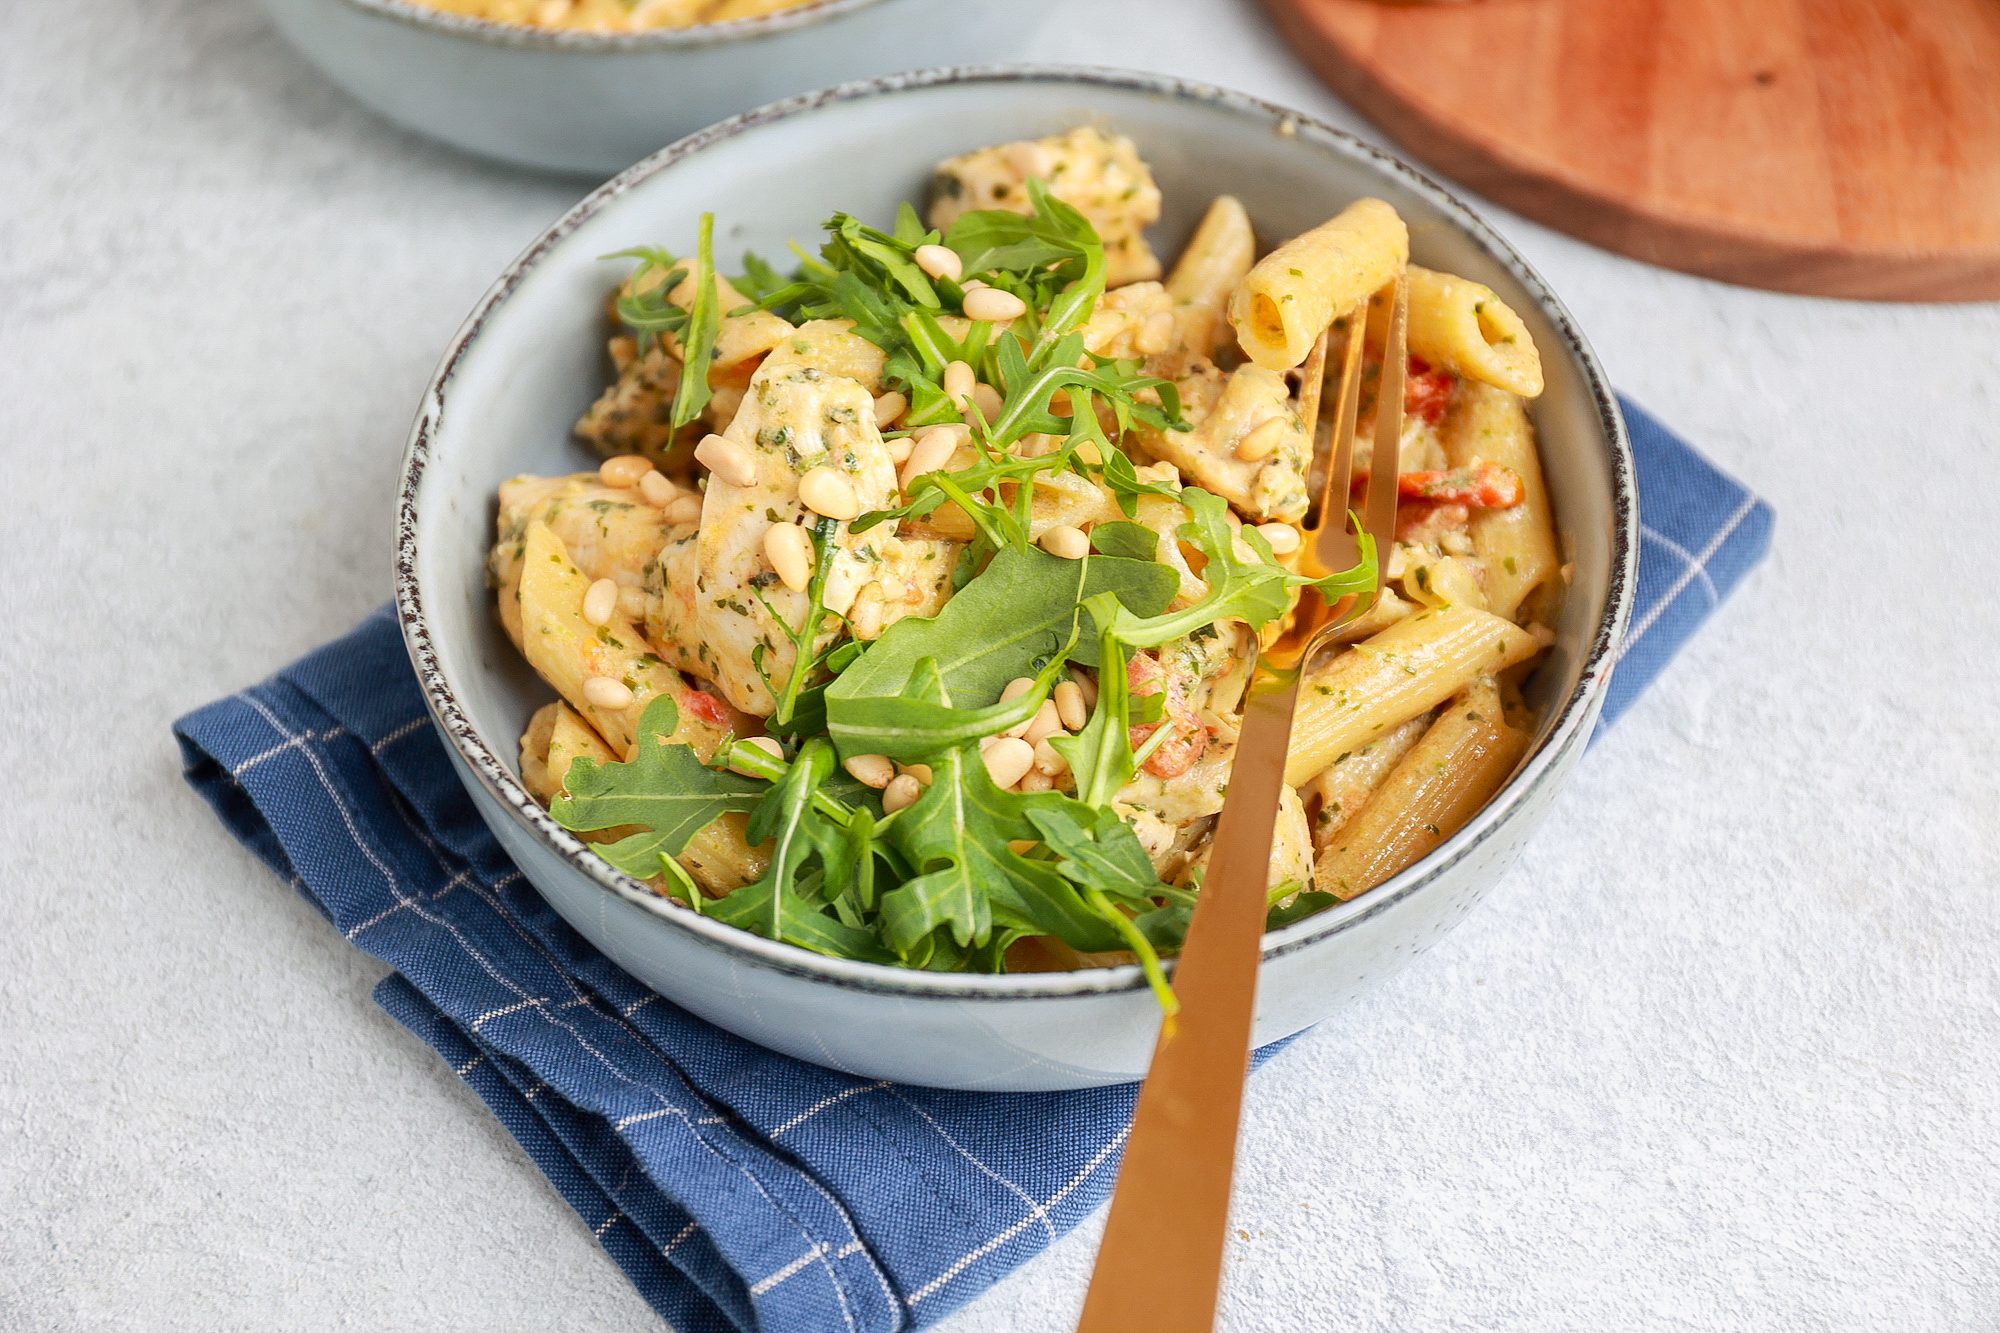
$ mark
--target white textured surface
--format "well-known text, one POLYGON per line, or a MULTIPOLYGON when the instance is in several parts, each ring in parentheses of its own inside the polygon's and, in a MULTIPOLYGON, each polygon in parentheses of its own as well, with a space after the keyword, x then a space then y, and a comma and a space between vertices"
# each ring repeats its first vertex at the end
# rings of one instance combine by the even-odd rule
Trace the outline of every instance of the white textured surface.
MULTIPOLYGON (((0 529, 0 672, 8 686, 0 898, 0 1327, 647 1327, 650 1316, 583 1227, 466 1089, 367 999, 378 970, 228 840, 179 779, 167 722, 341 631, 386 597, 393 463, 431 359, 490 276, 578 191, 460 161, 368 119, 281 47, 246 0, 15 5, 0 50, 0 380, 9 515, 0 529)), ((1499 222, 1568 299, 1619 383, 1769 496, 1781 515, 1774 556, 1583 769, 1521 867, 1456 934, 1341 1020, 1301 1038, 1252 1087, 1229 1328, 1993 1328, 2000 1303, 2000 713, 1991 676, 2000 638, 1989 553, 2000 417, 2000 308, 1872 308, 1744 292, 1639 266, 1502 215, 1499 222)), ((1241 0, 1091 0, 1042 35, 1044 54, 1198 74, 1346 121, 1241 0)), ((1089 1226, 965 1311, 953 1333, 1060 1327, 1077 1308, 1096 1230, 1089 1226)))

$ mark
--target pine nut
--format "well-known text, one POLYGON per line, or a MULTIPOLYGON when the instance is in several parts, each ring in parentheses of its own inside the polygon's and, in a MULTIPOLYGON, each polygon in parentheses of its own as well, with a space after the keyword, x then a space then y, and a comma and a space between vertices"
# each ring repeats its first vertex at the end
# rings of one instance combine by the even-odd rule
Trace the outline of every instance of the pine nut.
POLYGON ((638 488, 643 499, 648 503, 663 510, 669 507, 681 494, 679 487, 670 479, 656 470, 649 470, 639 477, 638 488))
POLYGON ((882 631, 885 613, 883 596, 878 585, 871 585, 862 590, 848 616, 854 637, 865 642, 879 637, 882 631))
POLYGON ((906 773, 893 778, 883 789, 881 803, 885 814, 892 814, 915 803, 922 794, 922 788, 916 780, 906 773))
POLYGON ((799 498, 806 507, 826 517, 842 521, 852 520, 860 514, 860 505, 852 483, 832 467, 820 465, 807 472, 799 481, 799 498))
POLYGON ((1037 541, 1047 553, 1069 560, 1082 559, 1089 551, 1089 539, 1081 530, 1072 525, 1058 524, 1046 529, 1037 541))
POLYGON ((699 524, 703 510, 703 497, 699 494, 686 494, 678 497, 670 504, 665 512, 665 517, 670 524, 676 525, 699 524))
POLYGON ((637 485, 642 475, 653 470, 652 462, 641 455, 627 454, 605 459, 600 465, 599 476, 602 483, 608 487, 623 489, 637 485))
POLYGON ((900 468, 910 457, 914 447, 915 440, 913 436, 903 435, 884 440, 885 447, 892 462, 900 468))
POLYGON ((1273 417, 1265 420, 1243 436, 1235 450, 1237 458, 1244 461, 1259 461, 1271 455, 1286 432, 1287 424, 1283 417, 1273 417))
MULTIPOLYGON (((784 758, 782 745, 772 737, 760 735, 740 738, 737 743, 757 748, 773 758, 782 762, 784 758)), ((749 776, 757 775, 746 766, 737 766, 735 770, 749 776)))
POLYGON ((588 704, 597 708, 614 712, 622 711, 634 703, 634 692, 621 681, 607 677, 590 677, 583 684, 583 695, 588 704))
POLYGON ((766 531, 763 543, 764 553, 785 586, 795 592, 803 591, 808 587, 814 567, 815 555, 810 537, 802 527, 787 523, 774 525, 766 531))
POLYGON ((710 434, 699 443, 693 456, 716 477, 727 484, 739 487, 754 486, 758 476, 756 460, 741 446, 719 435, 710 434))
POLYGON ((1000 289, 988 287, 966 293, 963 302, 963 309, 967 318, 980 322, 999 323, 1014 320, 1026 313, 1026 304, 1020 297, 1000 289))
POLYGON ((1067 767, 1067 763, 1059 752, 1058 753, 1045 737, 1034 745, 1034 767, 1036 771, 1052 778, 1063 772, 1067 767))
POLYGON ((638 622, 643 619, 646 608, 646 594, 642 588, 622 585, 618 590, 617 601, 618 612, 630 621, 638 622))
POLYGON ((1033 689, 1035 683, 1033 678, 1021 677, 1011 680, 1003 690, 999 701, 1003 703, 1010 702, 1025 695, 1033 689))
POLYGON ((1007 146, 1005 153, 1009 165, 1022 177, 1045 177, 1051 167, 1048 151, 1040 144, 1034 141, 1018 141, 1007 146))
POLYGON ((1072 678, 1082 693, 1087 708, 1094 709, 1098 698, 1098 685, 1094 676, 1080 669, 1073 669, 1072 678))
POLYGON ((1074 680, 1064 680, 1056 684, 1053 694, 1059 718, 1065 728, 1072 732, 1081 731, 1088 722, 1089 711, 1085 702, 1082 689, 1074 680))
POLYGON ((951 459, 957 450, 960 438, 959 428, 942 426, 928 431, 918 438, 904 467, 900 479, 902 488, 906 490, 916 477, 942 469, 951 459))
POLYGON ((618 610, 619 587, 612 579, 600 578, 590 584, 582 598, 582 616, 587 623, 594 626, 604 626, 618 610))
POLYGON ((989 425, 997 420, 1004 407, 1004 399, 997 389, 983 382, 976 385, 971 395, 971 402, 978 410, 981 416, 989 425))
POLYGON ((1037 793, 1053 790, 1055 784, 1052 777, 1033 769, 1023 776, 1018 785, 1018 790, 1024 793, 1037 793))
POLYGON ((914 258, 919 268, 930 278, 957 280, 963 272, 962 259, 955 251, 941 244, 924 244, 915 249, 914 258))
POLYGON ((854 778, 869 787, 878 790, 885 790, 895 776, 893 763, 885 756, 878 754, 865 754, 855 756, 845 761, 843 767, 854 778))
POLYGON ((1134 349, 1142 355, 1150 356, 1165 352, 1174 344, 1175 320, 1173 314, 1167 311, 1158 311, 1146 317, 1135 334, 1133 342, 1134 349))
POLYGON ((1297 529, 1289 524, 1275 522, 1259 525, 1256 529, 1264 538, 1275 554, 1281 557, 1296 552, 1300 545, 1300 535, 1297 529))
POLYGON ((874 417, 878 430, 887 428, 903 415, 909 404, 907 396, 899 392, 888 392, 873 399, 874 417))
POLYGON ((969 364, 962 360, 953 360, 946 365, 942 374, 942 386, 945 397, 962 408, 968 399, 976 382, 975 372, 969 364))
POLYGON ((1045 700, 1030 723, 1021 735, 1031 746, 1063 731, 1058 709, 1052 700, 1045 700))
POLYGON ((1026 741, 1013 737, 1005 737, 996 741, 984 751, 981 758, 994 784, 1004 789, 1014 787, 1033 765, 1033 748, 1026 741))
POLYGON ((1239 536, 1232 539, 1231 548, 1236 559, 1241 562, 1253 564, 1262 563, 1261 558, 1249 545, 1244 539, 1239 536))
POLYGON ((932 768, 928 765, 919 763, 900 766, 900 772, 911 777, 924 786, 930 785, 934 780, 932 768))

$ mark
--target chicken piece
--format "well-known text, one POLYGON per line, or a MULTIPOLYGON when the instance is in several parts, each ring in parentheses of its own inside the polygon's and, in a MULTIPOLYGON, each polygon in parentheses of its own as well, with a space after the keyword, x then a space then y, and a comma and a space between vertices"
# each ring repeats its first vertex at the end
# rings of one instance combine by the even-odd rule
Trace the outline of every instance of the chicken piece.
POLYGON ((882 349, 853 332, 853 322, 845 319, 811 321, 799 326, 786 338, 771 348, 764 364, 812 366, 830 375, 842 376, 858 381, 872 395, 880 392, 886 355, 882 349))
POLYGON ((1104 245, 1108 285, 1114 287, 1160 277, 1163 268, 1142 234, 1161 214, 1161 193, 1131 139, 1082 125, 1064 133, 979 149, 938 164, 927 219, 931 226, 945 231, 963 212, 996 208, 1028 215, 1032 210, 1026 183, 1031 176, 1042 179, 1053 196, 1075 207, 1095 228, 1104 245))
POLYGON ((594 472, 553 477, 518 476, 500 485, 496 543, 488 557, 489 582, 498 592, 498 610, 502 625, 518 648, 521 642, 518 589, 527 528, 536 521, 548 524, 587 579, 611 578, 621 589, 620 606, 635 621, 643 614, 648 571, 670 534, 664 511, 642 501, 635 490, 605 487, 594 472))
POLYGON ((1195 484, 1227 500, 1246 520, 1296 522, 1307 512, 1308 500, 1305 472, 1311 461, 1311 437, 1298 415, 1283 375, 1247 364, 1227 373, 1208 366, 1179 381, 1184 414, 1194 428, 1188 431, 1140 431, 1138 445, 1154 457, 1171 462, 1195 484), (1239 455, 1247 441, 1273 419, 1279 424, 1250 443, 1259 456, 1248 460, 1239 455))
MULTIPOLYGON (((1280 787, 1279 802, 1268 869, 1267 886, 1274 887, 1289 883, 1295 884, 1299 891, 1310 888, 1312 882, 1313 850, 1304 803, 1295 789, 1287 784, 1280 787)), ((1210 840, 1194 851, 1181 875, 1180 883, 1191 882, 1198 873, 1205 873, 1213 851, 1213 844, 1210 840)))
MULTIPOLYGON (((899 496, 896 469, 874 423, 871 397, 862 383, 811 366, 780 361, 759 367, 741 409, 722 437, 752 461, 754 478, 743 487, 717 474, 708 477, 700 526, 693 535, 670 541, 660 557, 647 616, 647 632, 692 672, 716 683, 732 704, 754 715, 769 716, 776 704, 758 672, 782 682, 793 668, 794 647, 783 626, 798 626, 810 610, 808 595, 782 584, 764 550, 765 535, 775 524, 809 524, 816 519, 799 498, 800 477, 817 467, 829 468, 852 489, 859 512, 891 507, 899 496)), ((908 551, 885 525, 856 536, 844 521, 835 528, 825 589, 826 608, 844 616, 854 611, 865 589, 882 608, 884 624, 892 610, 931 604, 949 578, 949 563, 935 546, 908 551), (935 567, 936 582, 921 581, 935 567)), ((813 652, 828 646, 838 629, 821 629, 812 639, 813 652)))
POLYGON ((610 339, 609 348, 618 375, 573 427, 575 436, 603 455, 641 454, 666 471, 687 431, 675 432, 670 418, 682 368, 680 360, 657 343, 641 355, 633 338, 622 335, 610 339))

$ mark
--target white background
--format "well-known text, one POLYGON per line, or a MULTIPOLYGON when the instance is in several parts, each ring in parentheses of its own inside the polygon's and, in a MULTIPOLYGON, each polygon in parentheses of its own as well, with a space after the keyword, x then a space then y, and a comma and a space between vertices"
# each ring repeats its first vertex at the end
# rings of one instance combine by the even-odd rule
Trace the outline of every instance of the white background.
MULTIPOLYGON (((0 743, 0 1326, 43 1328, 648 1328, 651 1316, 584 1227, 466 1088, 368 999, 380 971, 232 842, 180 780, 168 722, 342 632, 388 596, 392 485, 408 419, 441 345, 496 271, 580 190, 467 162, 371 120, 282 47, 248 0, 96 0, 9 5, 0 50, 0 673, 8 703, 0 743)), ((1569 302, 1618 383, 1774 501, 1780 518, 1774 555, 1584 766, 1518 869, 1456 933, 1357 1007, 1298 1041, 1251 1088, 1228 1328, 1993 1328, 2000 1317, 2000 700, 1994 556, 2000 309, 1857 306, 1735 290, 1613 257, 1502 213, 1495 219, 1569 302)), ((1191 73, 1354 123, 1291 58, 1246 0, 1093 0, 1048 23, 1037 54, 1191 73)), ((1060 1327, 1076 1310, 1097 1232, 1091 1224, 967 1309, 952 1333, 1060 1327)))

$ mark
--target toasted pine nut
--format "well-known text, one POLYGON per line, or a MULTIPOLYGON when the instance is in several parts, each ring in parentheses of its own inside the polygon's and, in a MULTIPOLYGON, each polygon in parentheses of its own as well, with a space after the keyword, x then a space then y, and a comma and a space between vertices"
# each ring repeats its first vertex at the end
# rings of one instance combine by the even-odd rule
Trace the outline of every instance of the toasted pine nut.
POLYGON ((967 318, 977 321, 999 323, 1019 318, 1026 313, 1026 304, 1020 297, 997 288, 986 287, 969 292, 964 296, 963 309, 967 318))
POLYGON ((1144 320, 1134 335, 1133 342, 1134 349, 1142 355, 1151 356, 1167 351, 1173 344, 1175 329, 1175 319, 1170 311, 1156 311, 1144 320))
POLYGON ((775 524, 767 530, 763 542, 764 553, 785 586, 792 591, 803 591, 808 587, 815 564, 815 555, 810 537, 804 529, 794 524, 775 524))
POLYGON ((855 756, 845 761, 843 766, 848 773, 866 786, 878 790, 884 790, 895 776, 893 763, 885 756, 878 754, 865 754, 855 756))
POLYGON ((1010 702, 1026 694, 1033 689, 1035 683, 1032 677, 1019 677, 1010 681, 1003 691, 1000 697, 1000 702, 1010 702))
POLYGON ((643 474, 653 470, 653 463, 641 455, 625 454, 607 458, 600 464, 599 477, 604 486, 622 489, 635 486, 643 474))
POLYGON ((629 586, 620 586, 617 596, 617 611, 628 620, 637 622, 643 619, 646 608, 646 594, 642 588, 629 586))
POLYGON ((1034 755, 1032 746, 1023 740, 1013 737, 1004 737, 996 741, 982 753, 982 759, 993 782, 1003 789, 1013 787, 1032 767, 1034 755))
POLYGON ((1055 784, 1052 777, 1032 768, 1019 780, 1018 789, 1024 793, 1037 793, 1052 790, 1055 784))
POLYGON ((1059 718, 1065 728, 1073 732, 1081 731, 1088 721, 1089 711, 1085 702, 1082 689, 1074 680, 1063 680, 1056 684, 1053 694, 1059 718))
POLYGON ((929 786, 934 779, 930 765, 918 763, 899 766, 901 773, 908 775, 924 786, 929 786))
POLYGON ((909 774, 901 774, 892 779, 883 789, 881 803, 885 814, 892 814, 915 803, 922 794, 922 786, 909 774))
POLYGON ((1057 707, 1052 700, 1045 700, 1030 723, 1020 735, 1032 746, 1063 730, 1057 707))
POLYGON ((1067 768, 1067 763, 1059 752, 1058 753, 1046 738, 1034 743, 1035 771, 1051 777, 1057 776, 1067 768))
POLYGON ((590 677, 583 684, 583 694, 587 703, 594 707, 610 711, 621 711, 629 707, 634 701, 634 692, 621 681, 608 677, 590 677))
POLYGON ((703 510, 703 497, 699 494, 684 494, 675 499, 666 509, 665 516, 669 524, 680 525, 699 523, 703 510))
POLYGON ((930 278, 958 280, 963 271, 962 259, 955 251, 941 244, 924 244, 915 249, 914 258, 919 268, 930 278))
POLYGON ((851 482, 830 466, 820 465, 809 470, 799 481, 799 498, 806 507, 824 516, 842 521, 852 520, 860 514, 860 503, 851 482))
POLYGON ((1286 431, 1287 424, 1283 417, 1272 417, 1263 421, 1243 436, 1236 446, 1236 456, 1243 461, 1259 461, 1271 455, 1286 431))
POLYGON ((740 487, 749 487, 756 482, 758 475, 756 460, 746 449, 720 435, 710 434, 699 443, 694 452, 695 459, 708 469, 715 477, 728 484, 740 487))
POLYGON ((960 434, 958 427, 941 426, 930 430, 917 439, 910 456, 904 465, 900 479, 901 487, 906 490, 916 477, 942 469, 951 459, 959 446, 960 434))
POLYGON ((946 365, 942 374, 942 387, 946 398, 962 408, 968 399, 977 381, 973 368, 964 360, 953 360, 946 365))
POLYGON ((1098 685, 1094 676, 1080 669, 1073 669, 1072 678, 1083 695, 1086 707, 1094 709, 1098 698, 1098 685))
POLYGON ((639 477, 638 488, 643 499, 648 503, 663 510, 669 507, 681 494, 679 487, 669 478, 656 470, 649 470, 639 477))
POLYGON ((1262 535, 1275 554, 1281 557, 1297 551, 1300 545, 1300 535, 1297 529, 1287 523, 1274 522, 1258 525, 1256 530, 1262 535))
POLYGON ((913 450, 915 438, 907 435, 890 438, 884 441, 885 447, 892 462, 900 468, 909 458, 913 450))
POLYGON ((1048 553, 1069 560, 1081 559, 1088 554, 1090 546, 1088 537, 1079 529, 1072 525, 1058 524, 1046 529, 1038 540, 1038 544, 1048 553))
POLYGON ((909 404, 907 396, 899 392, 888 392, 873 399, 874 418, 878 429, 887 428, 907 410, 909 404))
POLYGON ((594 626, 604 626, 618 610, 619 587, 612 579, 600 578, 589 585, 582 599, 582 615, 585 621, 594 626))

